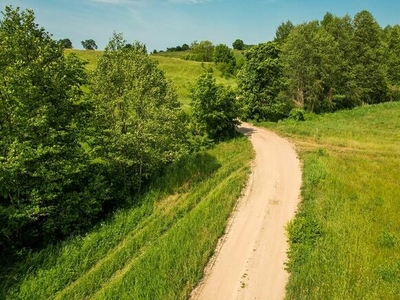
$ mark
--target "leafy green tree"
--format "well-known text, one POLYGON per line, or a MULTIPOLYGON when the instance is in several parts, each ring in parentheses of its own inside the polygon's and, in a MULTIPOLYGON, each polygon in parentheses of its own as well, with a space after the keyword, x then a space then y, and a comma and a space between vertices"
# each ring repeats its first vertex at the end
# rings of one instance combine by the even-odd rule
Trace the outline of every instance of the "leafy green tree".
POLYGON ((147 55, 145 46, 137 42, 129 48, 125 48, 126 42, 121 34, 114 34, 107 46, 93 74, 90 85, 92 100, 95 107, 96 123, 94 137, 91 146, 93 159, 102 163, 108 168, 112 178, 113 193, 118 201, 124 201, 140 188, 142 181, 150 176, 163 165, 177 158, 184 152, 183 127, 180 121, 181 109, 175 92, 170 83, 166 79, 164 73, 157 67, 157 63, 147 55))
POLYGON ((190 46, 189 45, 185 43, 186 44, 183 44, 181 48, 183 50, 181 51, 186 51, 190 49, 190 46))
POLYGON ((385 38, 387 45, 386 57, 387 71, 387 77, 390 85, 389 86, 390 100, 400 101, 400 55, 399 57, 400 49, 400 26, 398 25, 392 26, 394 27, 389 26, 385 28, 385 38))
POLYGON ((237 119, 238 115, 237 105, 235 95, 232 90, 221 85, 217 85, 214 77, 209 73, 204 73, 197 78, 196 83, 190 94, 192 110, 192 129, 195 136, 201 136, 205 138, 205 140, 209 139, 216 142, 235 136, 236 132, 236 128, 239 123, 237 119))
POLYGON ((347 15, 341 18, 329 13, 327 13, 322 20, 321 25, 334 39, 338 46, 336 50, 336 58, 335 62, 337 70, 336 74, 331 74, 331 82, 334 99, 334 109, 350 108, 360 104, 361 102, 359 98, 359 90, 353 69, 355 64, 356 52, 354 41, 354 34, 353 21, 350 16, 347 15))
POLYGON ((341 76, 341 58, 338 44, 330 33, 316 21, 297 25, 289 35, 283 49, 282 61, 284 65, 284 73, 287 78, 288 89, 297 106, 313 112, 318 112, 331 111, 337 108, 338 103, 342 103, 345 96, 341 94, 341 81, 337 81, 341 76))
POLYGON ((218 69, 222 72, 222 75, 228 77, 226 76, 234 75, 236 67, 236 60, 232 50, 227 46, 223 44, 218 44, 214 49, 213 58, 213 62, 217 65, 218 69))
POLYGON ((98 48, 98 46, 97 46, 95 41, 92 39, 86 39, 88 40, 81 41, 81 43, 85 50, 97 50, 98 48))
POLYGON ((101 178, 93 177, 88 159, 80 144, 82 119, 87 108, 82 101, 81 85, 86 82, 84 63, 72 55, 65 57, 61 45, 52 39, 50 34, 36 25, 33 10, 22 11, 6 6, 0 25, 0 115, 0 221, 2 225, 0 231, 0 247, 6 248, 37 244, 43 239, 50 240, 61 234, 65 235, 86 225, 94 218, 101 208, 101 178))
POLYGON ((244 40, 238 39, 237 39, 233 42, 232 47, 233 45, 233 49, 238 50, 244 50, 245 45, 243 41, 244 40))
POLYGON ((355 64, 353 69, 359 90, 359 97, 362 102, 371 104, 386 101, 388 97, 387 72, 385 60, 385 50, 382 38, 383 38, 383 32, 379 25, 369 11, 362 11, 354 16, 353 24, 354 28, 354 45, 356 52, 354 59, 355 64))
POLYGON ((73 48, 71 40, 67 38, 63 39, 62 38, 59 42, 61 43, 62 47, 66 49, 70 49, 73 48))
POLYGON ((246 119, 263 120, 269 120, 276 121, 286 116, 290 110, 290 103, 280 96, 280 92, 284 89, 284 84, 282 75, 283 69, 280 59, 280 50, 277 43, 269 42, 253 47, 245 53, 246 60, 238 75, 239 82, 238 83, 239 96, 243 109, 242 117, 246 119))
POLYGON ((198 42, 196 41, 192 43, 191 48, 196 60, 203 62, 211 62, 213 57, 214 49, 214 45, 209 41, 204 41, 198 42))
POLYGON ((289 21, 289 20, 285 22, 280 24, 277 29, 275 35, 274 41, 280 44, 284 43, 292 30, 294 29, 294 26, 291 21, 289 21))

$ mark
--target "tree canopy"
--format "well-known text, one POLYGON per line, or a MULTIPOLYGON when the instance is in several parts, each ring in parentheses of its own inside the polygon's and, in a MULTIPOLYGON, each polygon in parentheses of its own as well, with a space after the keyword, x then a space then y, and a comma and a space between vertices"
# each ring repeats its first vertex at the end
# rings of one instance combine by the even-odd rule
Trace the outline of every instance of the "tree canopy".
POLYGON ((96 43, 93 39, 86 39, 88 40, 81 41, 81 43, 84 49, 87 50, 94 50, 98 49, 98 47, 96 43))
POLYGON ((236 132, 236 126, 239 124, 237 120, 238 116, 238 108, 235 95, 232 90, 221 85, 217 85, 214 77, 209 73, 204 73, 197 78, 196 83, 190 94, 192 110, 192 120, 193 130, 195 135, 203 136, 207 139, 217 142, 235 136, 236 132))
POLYGON ((71 40, 67 38, 63 39, 62 38, 59 42, 61 43, 62 47, 66 49, 70 49, 74 47, 73 46, 71 40))
POLYGON ((244 40, 238 39, 237 39, 233 42, 232 47, 233 45, 233 49, 238 50, 244 50, 245 45, 243 41, 244 40))
POLYGON ((217 66, 220 71, 221 71, 223 76, 227 76, 234 75, 236 67, 236 60, 232 50, 227 46, 223 44, 219 44, 214 48, 213 57, 213 61, 217 66))
POLYGON ((141 186, 142 181, 154 173, 160 166, 169 162, 180 156, 185 150, 185 143, 181 132, 183 127, 180 121, 181 110, 175 91, 166 79, 164 74, 157 66, 156 62, 147 55, 145 46, 137 42, 128 48, 122 34, 114 34, 99 61, 91 79, 91 95, 94 106, 96 119, 96 138, 91 145, 91 149, 97 149, 93 153, 93 158, 104 162, 110 169, 117 181, 112 184, 117 187, 115 193, 121 194, 120 198, 125 199, 141 186))
POLYGON ((32 10, 23 11, 6 6, 0 25, 0 75, 2 79, 0 85, 0 219, 2 226, 0 233, 0 248, 16 247, 20 244, 35 244, 41 240, 50 240, 56 236, 76 230, 94 218, 101 207, 94 199, 97 193, 96 178, 89 176, 89 165, 84 151, 80 146, 81 121, 85 108, 80 102, 82 96, 81 85, 87 82, 83 63, 74 56, 64 56, 62 46, 52 39, 50 34, 34 22, 34 14, 32 10))
POLYGON ((196 59, 194 59, 203 62, 211 62, 213 58, 214 48, 214 46, 212 42, 206 40, 200 42, 194 41, 191 46, 192 51, 196 59))
MULTIPOLYGON (((370 104, 393 100, 400 100, 398 57, 399 45, 399 32, 398 25, 382 29, 369 11, 361 11, 352 18, 347 15, 339 18, 328 12, 321 21, 306 22, 295 26, 289 21, 283 23, 277 28, 274 48, 278 55, 273 56, 260 54, 264 51, 271 54, 264 46, 259 46, 248 51, 246 55, 247 59, 239 74, 239 91, 246 118, 274 120, 287 116, 290 108, 298 108, 317 113, 327 112, 356 106, 364 103, 370 104), (279 115, 266 112, 279 111, 279 115)), ((270 49, 272 44, 267 44, 270 49)))

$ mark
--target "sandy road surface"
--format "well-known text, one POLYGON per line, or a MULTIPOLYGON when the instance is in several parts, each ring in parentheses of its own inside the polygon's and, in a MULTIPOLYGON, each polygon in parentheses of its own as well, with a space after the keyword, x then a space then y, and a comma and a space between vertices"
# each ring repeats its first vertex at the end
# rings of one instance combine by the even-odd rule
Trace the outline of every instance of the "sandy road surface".
POLYGON ((244 123, 239 129, 250 138, 256 153, 253 169, 247 192, 240 200, 228 226, 227 233, 222 239, 215 255, 211 260, 206 270, 203 282, 192 292, 192 299, 218 300, 251 299, 271 300, 284 298, 288 275, 284 268, 287 246, 284 226, 293 218, 299 200, 301 180, 301 173, 300 164, 293 147, 289 142, 273 133, 244 123))

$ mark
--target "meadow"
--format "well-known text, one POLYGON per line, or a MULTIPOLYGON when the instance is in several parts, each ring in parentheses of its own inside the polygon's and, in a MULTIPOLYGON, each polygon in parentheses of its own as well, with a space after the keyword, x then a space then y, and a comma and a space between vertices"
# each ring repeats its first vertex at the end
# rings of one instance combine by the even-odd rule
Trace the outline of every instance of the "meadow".
POLYGON ((400 221, 398 214, 400 210, 400 103, 395 102, 369 106, 360 107, 331 114, 319 115, 308 114, 304 122, 285 121, 278 123, 264 123, 263 125, 289 138, 296 146, 303 164, 302 202, 296 217, 287 227, 291 246, 288 254, 290 259, 287 265, 291 275, 287 290, 287 299, 397 299, 400 294, 400 221))
POLYGON ((85 235, 76 236, 62 243, 49 246, 39 251, 24 253, 19 262, 2 269, 0 273, 0 299, 115 299, 117 294, 119 299, 185 299, 202 276, 204 267, 215 248, 218 239, 223 233, 228 218, 247 180, 253 153, 250 143, 246 138, 240 137, 229 142, 222 143, 210 150, 188 156, 169 166, 156 178, 146 192, 136 198, 132 207, 121 209, 85 235))
MULTIPOLYGON (((235 89, 237 85, 237 82, 235 78, 228 78, 222 77, 221 72, 217 69, 213 63, 205 62, 206 63, 184 60, 180 57, 186 53, 184 52, 161 52, 156 54, 152 54, 151 57, 157 61, 161 69, 164 70, 166 77, 171 80, 176 90, 179 99, 185 112, 190 112, 190 91, 196 80, 203 72, 211 72, 216 79, 216 82, 235 89)), ((98 60, 102 53, 102 51, 92 51, 72 49, 66 49, 65 54, 74 53, 83 60, 88 62, 86 68, 89 72, 94 70, 98 60)), ((240 57, 240 53, 234 54, 240 57)))

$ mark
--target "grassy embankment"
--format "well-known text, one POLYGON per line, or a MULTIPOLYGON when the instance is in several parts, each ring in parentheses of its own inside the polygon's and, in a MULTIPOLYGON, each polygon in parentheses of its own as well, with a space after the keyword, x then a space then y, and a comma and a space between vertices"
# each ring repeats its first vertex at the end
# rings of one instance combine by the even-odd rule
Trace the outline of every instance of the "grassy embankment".
POLYGON ((121 210, 85 235, 75 237, 58 245, 48 247, 36 253, 32 252, 10 268, 0 271, 0 298, 7 299, 184 299, 201 278, 204 266, 214 250, 218 238, 223 233, 227 220, 246 181, 249 171, 249 162, 253 155, 250 143, 246 138, 242 137, 229 142, 223 143, 208 151, 189 157, 169 167, 165 172, 131 208, 121 210))
MULTIPOLYGON (((184 52, 165 52, 155 55, 150 56, 158 61, 160 68, 165 71, 166 77, 171 80, 175 87, 180 101, 184 110, 188 112, 190 108, 190 100, 189 98, 190 90, 198 76, 204 72, 212 70, 214 76, 215 76, 217 83, 236 88, 237 84, 235 78, 223 78, 220 71, 216 69, 212 63, 204 63, 184 60, 179 57, 185 54, 184 52)), ((76 53, 79 57, 88 62, 86 68, 89 72, 95 69, 98 59, 102 53, 102 51, 71 50, 67 49, 65 53, 76 53)))
POLYGON ((297 146, 304 165, 302 196, 302 204, 294 222, 288 226, 292 242, 290 255, 292 259, 289 265, 292 272, 288 288, 287 299, 398 299, 400 291, 400 103, 387 103, 380 105, 356 108, 351 110, 320 116, 310 116, 305 122, 272 124, 266 126, 290 138, 297 146))

